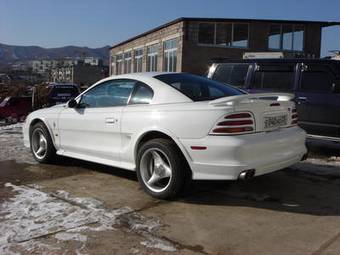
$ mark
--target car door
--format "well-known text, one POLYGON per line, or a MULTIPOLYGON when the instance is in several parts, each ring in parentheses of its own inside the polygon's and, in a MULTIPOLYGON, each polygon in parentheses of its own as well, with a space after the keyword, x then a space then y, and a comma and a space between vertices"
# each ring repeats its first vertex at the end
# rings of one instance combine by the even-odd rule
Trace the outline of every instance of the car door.
POLYGON ((98 161, 102 163, 107 163, 113 165, 118 165, 120 160, 121 132, 121 118, 122 110, 126 105, 133 89, 135 82, 131 80, 123 79, 116 80, 114 79, 99 84, 81 95, 78 99, 78 105, 75 109, 66 107, 60 114, 58 120, 61 151, 66 155, 77 157, 92 161, 98 161))
POLYGON ((296 94, 296 98, 298 106, 299 121, 299 125, 305 129, 308 134, 334 137, 338 135, 337 132, 340 126, 340 99, 339 94, 333 92, 333 88, 336 82, 336 77, 330 66, 323 64, 316 64, 300 64, 300 69, 299 86, 296 94), (302 116, 300 112, 306 113, 302 116))

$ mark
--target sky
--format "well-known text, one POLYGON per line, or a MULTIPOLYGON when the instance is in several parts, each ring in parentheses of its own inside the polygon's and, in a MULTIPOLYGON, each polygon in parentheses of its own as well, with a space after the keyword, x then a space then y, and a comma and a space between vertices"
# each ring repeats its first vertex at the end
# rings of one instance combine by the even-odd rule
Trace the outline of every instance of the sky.
MULTIPOLYGON (((249 18, 260 19, 314 20, 327 21, 340 21, 340 0, 334 0, 209 0, 122 0, 0 0, 0 43, 15 45, 35 45, 48 48, 71 45, 95 48, 114 44, 179 17, 249 18)), ((323 29, 322 50, 323 57, 330 50, 340 50, 340 26, 323 29)))

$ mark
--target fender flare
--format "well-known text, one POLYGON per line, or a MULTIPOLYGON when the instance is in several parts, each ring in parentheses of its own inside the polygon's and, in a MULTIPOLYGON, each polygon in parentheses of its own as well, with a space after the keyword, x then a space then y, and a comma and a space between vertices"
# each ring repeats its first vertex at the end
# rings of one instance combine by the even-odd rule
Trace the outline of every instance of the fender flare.
POLYGON ((42 122, 46 127, 48 131, 52 141, 55 149, 57 150, 57 148, 54 135, 53 134, 52 130, 50 126, 46 120, 43 118, 38 117, 31 119, 28 128, 30 129, 28 130, 29 136, 29 140, 31 144, 31 129, 35 123, 40 122, 42 122))
POLYGON ((137 153, 138 153, 137 149, 140 142, 144 136, 151 132, 157 132, 162 133, 171 138, 175 143, 181 151, 186 160, 190 167, 191 167, 192 158, 184 146, 180 141, 177 136, 176 136, 170 131, 166 129, 158 127, 151 127, 153 128, 144 129, 138 134, 137 138, 134 142, 134 153, 133 158, 134 156, 134 162, 137 163, 136 161, 137 159, 137 153))

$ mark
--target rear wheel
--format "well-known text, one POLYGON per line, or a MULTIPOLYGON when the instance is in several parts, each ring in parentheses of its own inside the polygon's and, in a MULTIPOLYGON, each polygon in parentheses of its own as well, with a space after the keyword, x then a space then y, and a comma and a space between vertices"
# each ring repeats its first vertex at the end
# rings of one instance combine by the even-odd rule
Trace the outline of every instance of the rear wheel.
POLYGON ((147 193, 154 197, 162 199, 170 199, 175 197, 179 194, 183 187, 187 176, 187 165, 184 158, 176 145, 173 141, 165 139, 153 139, 142 145, 138 152, 137 159, 137 174, 140 184, 147 193))
POLYGON ((32 153, 36 161, 40 162, 41 163, 48 163, 52 161, 55 157, 55 149, 50 135, 48 130, 44 124, 40 122, 33 126, 30 136, 30 145, 32 153))

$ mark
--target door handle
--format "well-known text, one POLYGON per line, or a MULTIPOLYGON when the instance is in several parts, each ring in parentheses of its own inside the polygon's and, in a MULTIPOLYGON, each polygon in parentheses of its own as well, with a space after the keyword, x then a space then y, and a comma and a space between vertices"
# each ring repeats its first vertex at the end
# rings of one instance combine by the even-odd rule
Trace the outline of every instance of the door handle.
POLYGON ((113 124, 117 122, 117 119, 113 118, 106 118, 105 121, 106 124, 113 124))

